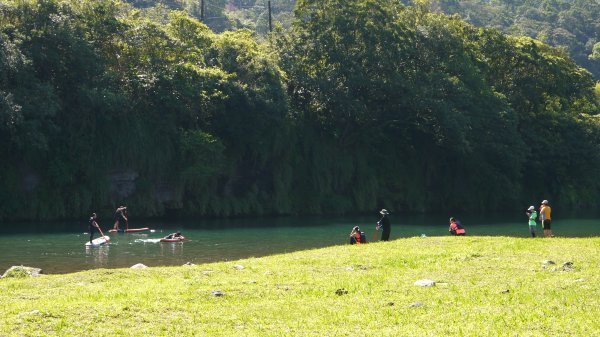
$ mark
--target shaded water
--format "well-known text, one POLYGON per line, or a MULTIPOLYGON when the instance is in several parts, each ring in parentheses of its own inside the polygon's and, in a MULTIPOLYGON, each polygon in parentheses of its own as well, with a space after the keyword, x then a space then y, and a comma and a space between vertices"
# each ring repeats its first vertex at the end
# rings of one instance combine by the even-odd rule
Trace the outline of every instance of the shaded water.
MULTIPOLYGON (((129 267, 137 263, 154 266, 181 265, 190 261, 195 264, 269 255, 319 247, 347 244, 349 231, 357 224, 365 231, 368 241, 373 241, 377 216, 370 217, 318 218, 290 218, 203 220, 182 222, 130 222, 130 228, 141 227, 151 227, 151 232, 112 234, 110 244, 93 248, 85 248, 84 244, 88 239, 86 223, 44 223, 11 225, 0 224, 0 273, 13 265, 23 265, 41 268, 48 274, 73 272, 87 269, 129 267), (191 240, 179 243, 159 243, 157 239, 179 229, 191 240)), ((467 229, 467 235, 494 236, 499 235, 523 237, 529 237, 527 222, 524 215, 516 214, 510 218, 494 215, 467 216, 460 218, 467 229)), ((392 226, 391 239, 416 236, 447 236, 447 216, 424 215, 412 216, 391 216, 392 226)), ((559 219, 554 218, 553 229, 557 236, 576 237, 600 236, 600 215, 589 214, 585 218, 580 215, 574 215, 559 219)), ((103 229, 107 230, 107 223, 100 222, 103 229)), ((538 224, 538 235, 542 232, 538 224)))

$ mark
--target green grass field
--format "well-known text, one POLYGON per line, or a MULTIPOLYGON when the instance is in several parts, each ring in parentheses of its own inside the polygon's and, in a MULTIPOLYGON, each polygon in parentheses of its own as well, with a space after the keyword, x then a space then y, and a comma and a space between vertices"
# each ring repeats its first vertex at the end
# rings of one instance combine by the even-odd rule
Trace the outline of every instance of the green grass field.
POLYGON ((51 275, 35 278, 6 278, 0 280, 0 336, 600 336, 600 238, 561 238, 537 239, 494 237, 429 237, 401 239, 389 242, 330 247, 287 254, 205 265, 138 269, 103 269, 64 275, 51 275), (437 281, 434 287, 420 287, 413 284, 422 278, 437 281), (572 268, 563 267, 563 262, 573 262, 572 268), (215 290, 221 291, 225 296, 212 296, 215 290), (555 261, 555 265, 544 263, 545 259, 555 261))

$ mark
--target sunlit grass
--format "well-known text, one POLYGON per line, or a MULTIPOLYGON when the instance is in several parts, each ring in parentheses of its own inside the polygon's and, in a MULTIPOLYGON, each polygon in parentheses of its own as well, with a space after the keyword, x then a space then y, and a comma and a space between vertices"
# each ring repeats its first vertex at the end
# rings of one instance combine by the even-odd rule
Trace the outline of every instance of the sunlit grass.
POLYGON ((253 336, 597 336, 600 329, 600 253, 600 238, 574 239, 537 239, 490 237, 433 237, 405 239, 355 246, 340 246, 238 261, 192 266, 134 269, 95 270, 65 275, 53 275, 37 278, 0 280, 0 336, 253 336), (418 287, 413 283, 420 279, 430 279, 439 283, 433 287, 418 287), (210 293, 221 290, 225 295, 219 298, 210 293), (562 267, 563 262, 573 262, 572 268, 562 267), (554 260, 556 264, 544 264, 544 260, 554 260))

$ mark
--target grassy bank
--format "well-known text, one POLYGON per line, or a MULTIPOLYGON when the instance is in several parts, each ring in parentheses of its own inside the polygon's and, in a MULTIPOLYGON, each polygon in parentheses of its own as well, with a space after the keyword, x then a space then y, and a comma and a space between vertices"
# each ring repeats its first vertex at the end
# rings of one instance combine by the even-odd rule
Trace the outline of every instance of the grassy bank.
POLYGON ((340 246, 261 258, 194 266, 135 269, 96 270, 64 275, 51 275, 37 278, 0 280, 0 336, 364 336, 600 336, 600 238, 565 239, 561 238, 541 239, 490 237, 429 237, 405 239, 357 246, 340 246), (420 287, 413 284, 419 279, 430 279, 439 283, 433 287, 420 287), (225 296, 212 296, 214 290, 220 290, 225 296), (564 262, 573 262, 572 268, 562 266, 564 262), (551 259, 555 265, 543 262, 551 259))

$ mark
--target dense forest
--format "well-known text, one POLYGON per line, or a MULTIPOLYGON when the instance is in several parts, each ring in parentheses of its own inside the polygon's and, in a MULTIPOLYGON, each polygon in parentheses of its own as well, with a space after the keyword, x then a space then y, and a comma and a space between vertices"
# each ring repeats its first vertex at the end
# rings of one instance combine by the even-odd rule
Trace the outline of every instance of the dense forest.
MULTIPOLYGON (((590 0, 426 0, 428 8, 432 11, 449 15, 456 14, 462 19, 476 26, 497 28, 505 33, 517 36, 528 36, 564 50, 581 66, 587 69, 595 75, 596 79, 600 79, 600 2, 590 0)), ((268 31, 268 0, 231 0, 227 2, 220 0, 204 0, 206 8, 211 10, 211 19, 204 20, 212 29, 248 28, 262 35, 268 31)), ((275 26, 289 27, 294 19, 293 12, 296 0, 272 0, 271 5, 273 21, 275 26)), ((192 14, 199 18, 198 1, 187 0, 187 8, 193 8, 192 14)), ((423 4, 423 0, 399 0, 406 5, 412 5, 416 2, 423 4)), ((150 3, 165 5, 165 1, 155 0, 146 0, 150 3)))
MULTIPOLYGON (((261 38, 245 29, 217 33, 184 11, 165 6, 143 8, 143 1, 125 3, 113 0, 0 0, 0 220, 77 218, 94 211, 110 214, 118 204, 127 204, 135 216, 213 216, 357 213, 384 207, 396 212, 520 209, 546 198, 561 207, 593 207, 600 199, 600 181, 595 177, 600 167, 600 85, 563 50, 526 37, 509 36, 494 28, 478 28, 456 17, 432 12, 430 4, 405 5, 393 0, 305 0, 296 2, 293 22, 261 38)), ((186 9, 186 2, 173 2, 186 9)))

